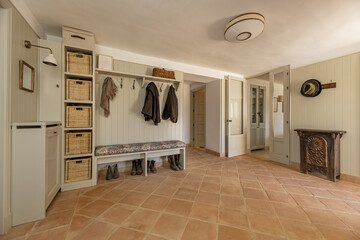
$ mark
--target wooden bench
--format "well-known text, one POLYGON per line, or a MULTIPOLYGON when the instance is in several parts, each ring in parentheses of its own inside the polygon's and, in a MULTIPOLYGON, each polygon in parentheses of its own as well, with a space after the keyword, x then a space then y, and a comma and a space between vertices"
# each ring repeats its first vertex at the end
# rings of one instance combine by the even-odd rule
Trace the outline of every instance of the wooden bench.
POLYGON ((143 174, 147 177, 147 160, 151 158, 162 157, 166 157, 172 155, 180 154, 180 161, 181 165, 185 168, 185 149, 186 143, 179 141, 164 141, 160 142, 140 143, 99 146, 95 148, 95 160, 97 165, 104 164, 108 164, 121 162, 125 161, 141 159, 142 161, 143 174))

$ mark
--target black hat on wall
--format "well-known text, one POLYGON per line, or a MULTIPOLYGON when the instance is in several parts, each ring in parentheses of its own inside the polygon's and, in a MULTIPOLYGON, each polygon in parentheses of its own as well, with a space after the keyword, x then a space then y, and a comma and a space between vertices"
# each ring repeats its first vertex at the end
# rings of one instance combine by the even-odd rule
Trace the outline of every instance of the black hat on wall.
POLYGON ((303 96, 308 97, 315 97, 319 95, 321 93, 322 89, 322 85, 319 80, 313 79, 309 79, 302 84, 301 91, 300 91, 303 96))

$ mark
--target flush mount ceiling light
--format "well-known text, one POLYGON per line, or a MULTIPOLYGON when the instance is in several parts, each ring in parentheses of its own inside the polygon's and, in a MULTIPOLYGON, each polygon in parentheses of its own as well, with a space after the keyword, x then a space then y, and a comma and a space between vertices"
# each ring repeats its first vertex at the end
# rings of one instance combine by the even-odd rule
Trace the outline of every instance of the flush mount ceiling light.
POLYGON ((224 35, 225 39, 230 42, 242 42, 250 40, 256 37, 261 34, 264 29, 265 23, 265 17, 258 13, 247 13, 236 17, 229 22, 225 28, 224 35))
POLYGON ((26 48, 36 47, 40 48, 47 49, 50 51, 50 54, 43 59, 43 63, 51 66, 58 66, 57 61, 52 53, 52 49, 50 48, 37 45, 35 45, 31 44, 31 42, 27 40, 26 39, 24 43, 26 48))

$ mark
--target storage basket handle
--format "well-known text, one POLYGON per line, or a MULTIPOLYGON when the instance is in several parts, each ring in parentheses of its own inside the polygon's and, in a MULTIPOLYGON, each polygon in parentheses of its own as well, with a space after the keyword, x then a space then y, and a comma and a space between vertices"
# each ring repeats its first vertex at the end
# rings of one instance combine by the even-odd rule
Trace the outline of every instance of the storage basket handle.
POLYGON ((81 81, 75 81, 76 84, 82 85, 84 83, 81 81))
POLYGON ((80 137, 84 135, 82 134, 76 134, 76 137, 80 137))
POLYGON ((76 110, 83 110, 83 108, 79 107, 77 107, 76 110))
POLYGON ((85 40, 85 38, 81 36, 77 35, 71 35, 72 38, 77 38, 83 40, 85 40))
POLYGON ((79 160, 74 162, 77 164, 84 162, 81 160, 79 160))
POLYGON ((78 58, 83 58, 83 55, 79 54, 74 55, 78 58))

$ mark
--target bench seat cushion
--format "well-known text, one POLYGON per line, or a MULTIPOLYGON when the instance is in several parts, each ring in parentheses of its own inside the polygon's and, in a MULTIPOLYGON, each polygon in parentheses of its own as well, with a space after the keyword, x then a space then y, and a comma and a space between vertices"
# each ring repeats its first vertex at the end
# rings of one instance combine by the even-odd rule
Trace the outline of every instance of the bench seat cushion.
POLYGON ((151 151, 162 150, 178 148, 183 148, 187 145, 184 142, 180 141, 163 141, 159 142, 137 143, 130 144, 126 144, 110 145, 100 146, 96 147, 95 152, 95 156, 115 155, 120 154, 131 153, 140 152, 151 151))

